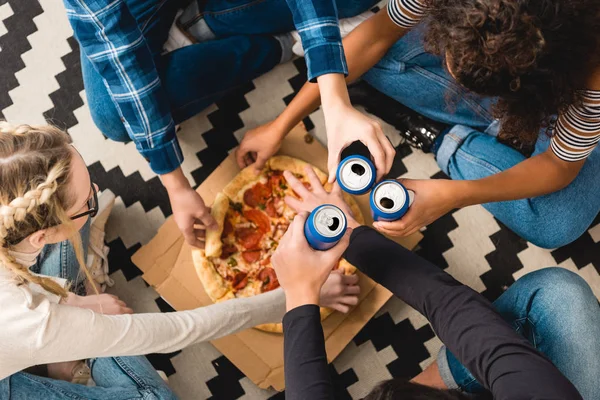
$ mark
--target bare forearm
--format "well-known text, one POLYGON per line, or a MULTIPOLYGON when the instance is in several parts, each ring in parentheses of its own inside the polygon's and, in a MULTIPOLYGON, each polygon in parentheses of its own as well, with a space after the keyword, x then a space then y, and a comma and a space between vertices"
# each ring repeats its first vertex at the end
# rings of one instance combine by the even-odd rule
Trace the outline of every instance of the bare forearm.
POLYGON ((463 181, 457 181, 456 193, 460 193, 456 207, 462 207, 477 204, 531 198, 552 193, 564 188, 576 177, 583 163, 566 163, 553 159, 553 155, 547 152, 530 158, 507 170, 479 180, 463 181))
MULTIPOLYGON (((348 35, 343 41, 344 50, 348 64, 349 72, 346 82, 351 82, 361 76, 377 63, 386 53, 391 46, 408 31, 399 28, 391 22, 384 8, 376 15, 364 22, 348 35)), ((321 103, 319 84, 307 82, 285 110, 275 122, 287 131, 291 129, 318 107, 321 103)))

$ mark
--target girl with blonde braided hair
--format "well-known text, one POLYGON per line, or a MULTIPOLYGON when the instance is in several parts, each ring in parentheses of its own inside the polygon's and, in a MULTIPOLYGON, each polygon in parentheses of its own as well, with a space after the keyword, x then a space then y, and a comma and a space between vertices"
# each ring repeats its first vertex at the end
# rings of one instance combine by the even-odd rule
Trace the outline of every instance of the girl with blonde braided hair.
MULTIPOLYGON (((68 398, 102 399, 111 398, 141 398, 171 399, 175 396, 142 354, 173 352, 191 344, 216 339, 263 323, 280 322, 285 310, 285 295, 281 289, 250 298, 233 300, 185 312, 136 314, 115 296, 104 294, 83 296, 67 291, 65 278, 74 290, 81 286, 78 266, 84 266, 82 248, 86 247, 89 234, 89 217, 94 216, 98 208, 97 187, 93 184, 85 163, 66 133, 49 126, 13 126, 0 121, 0 328, 0 398, 35 398, 50 400, 68 398), (71 372, 76 365, 85 365, 96 386, 90 387, 75 383, 71 372), (48 366, 43 374, 31 372, 31 366, 48 366)), ((347 312, 349 304, 356 303, 358 286, 337 274, 331 274, 321 293, 321 305, 347 312)))

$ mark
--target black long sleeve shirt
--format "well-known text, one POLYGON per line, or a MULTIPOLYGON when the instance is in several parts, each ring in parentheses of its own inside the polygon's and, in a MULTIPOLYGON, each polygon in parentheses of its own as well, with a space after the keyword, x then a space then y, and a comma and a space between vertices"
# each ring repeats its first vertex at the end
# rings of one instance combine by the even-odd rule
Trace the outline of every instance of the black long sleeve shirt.
MULTIPOLYGON (((478 381, 491 391, 495 399, 560 399, 573 400, 582 398, 575 388, 546 357, 532 347, 530 343, 511 328, 484 297, 456 280, 439 268, 367 227, 359 227, 353 231, 350 245, 345 255, 346 259, 364 273, 388 289, 427 318, 441 340, 463 365, 468 368, 478 381)), ((333 390, 328 371, 323 333, 320 321, 319 310, 316 305, 306 305, 290 310, 283 318, 286 391, 286 399, 334 399, 333 390)))

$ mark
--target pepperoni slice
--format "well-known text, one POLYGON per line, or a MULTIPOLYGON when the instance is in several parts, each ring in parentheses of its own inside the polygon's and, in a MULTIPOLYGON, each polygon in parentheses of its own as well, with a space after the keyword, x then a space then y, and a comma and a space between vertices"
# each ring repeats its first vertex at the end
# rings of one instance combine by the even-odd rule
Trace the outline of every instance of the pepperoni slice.
POLYGON ((271 198, 267 203, 266 206, 266 212, 269 217, 276 218, 279 216, 276 209, 273 198, 272 200, 271 198))
POLYGON ((230 221, 226 219, 224 222, 223 232, 222 233, 221 238, 225 238, 226 237, 232 232, 233 232, 233 227, 230 221))
POLYGON ((251 207, 255 208, 258 204, 258 201, 255 196, 255 194, 252 188, 249 189, 248 189, 244 192, 243 199, 244 203, 251 207))
POLYGON ((242 252, 242 256, 244 260, 248 263, 253 263, 259 260, 260 259, 261 251, 259 250, 252 250, 250 251, 246 251, 242 252))
POLYGON ((226 259, 237 251, 237 249, 235 245, 231 244, 224 244, 222 248, 222 252, 220 258, 222 259, 226 259))
POLYGON ((270 220, 268 216, 259 210, 253 209, 244 211, 244 217, 250 221, 256 224, 260 231, 264 233, 270 232, 271 228, 270 220))
POLYGON ((260 231, 253 228, 250 227, 246 228, 239 228, 235 230, 235 235, 241 245, 246 249, 256 249, 258 246, 263 235, 264 234, 260 231))
POLYGON ((280 285, 275 272, 273 268, 267 267, 260 271, 257 278, 263 282, 262 292, 267 292, 275 289, 279 287, 280 285))
POLYGON ((255 184, 253 188, 252 189, 254 193, 254 196, 258 203, 259 204, 266 204, 267 200, 271 198, 272 192, 271 187, 259 182, 259 183, 255 184))
POLYGON ((247 273, 243 272, 238 272, 234 277, 232 283, 232 287, 236 290, 240 290, 244 288, 247 284, 248 282, 248 278, 247 273))

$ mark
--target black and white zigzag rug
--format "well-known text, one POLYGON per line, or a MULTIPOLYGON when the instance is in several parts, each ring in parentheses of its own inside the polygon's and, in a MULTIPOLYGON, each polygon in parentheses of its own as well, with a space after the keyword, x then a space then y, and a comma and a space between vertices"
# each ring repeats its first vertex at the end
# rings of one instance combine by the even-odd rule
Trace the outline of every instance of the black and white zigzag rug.
MULTIPOLYGON (((88 112, 81 76, 78 46, 72 35, 61 1, 17 0, 0 0, 0 117, 15 123, 39 124, 49 121, 68 130, 88 164, 94 180, 102 189, 109 188, 119 197, 107 230, 112 275, 116 283, 113 291, 138 312, 170 311, 169 306, 141 280, 140 271, 130 262, 130 256, 143 244, 149 241, 171 212, 167 196, 158 179, 131 144, 124 145, 106 140, 94 125, 88 112)), ((449 213, 428 227, 418 252, 490 299, 494 299, 514 281, 528 272, 548 266, 559 265, 580 274, 600 297, 600 219, 576 242, 554 251, 541 249, 521 239, 497 221, 479 205, 449 213)), ((424 318, 397 299, 392 299, 364 328, 333 363, 330 369, 339 399, 361 398, 379 381, 397 376, 412 377, 433 361, 441 344, 424 318)), ((185 155, 184 171, 194 185, 199 185, 237 144, 245 131, 270 120, 280 113, 305 81, 305 67, 301 59, 280 66, 218 102, 196 117, 183 124, 179 135, 185 155)), ((152 363, 170 376, 170 384, 182 399, 246 399, 283 398, 283 394, 259 389, 210 344, 199 344, 173 354, 149 356, 152 363)), ((440 177, 440 171, 432 157, 413 150, 402 143, 394 128, 382 122, 384 130, 399 150, 392 174, 415 178, 440 177)), ((322 112, 316 111, 304 122, 320 140, 325 139, 322 112)))

